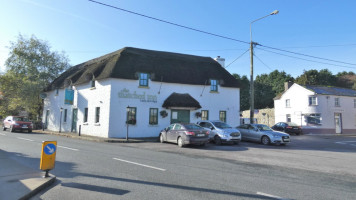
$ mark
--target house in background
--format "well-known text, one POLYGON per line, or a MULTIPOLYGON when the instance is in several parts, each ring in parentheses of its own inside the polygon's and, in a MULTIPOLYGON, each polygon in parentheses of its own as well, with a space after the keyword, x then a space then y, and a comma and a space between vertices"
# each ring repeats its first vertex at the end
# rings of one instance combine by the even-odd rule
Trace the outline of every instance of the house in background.
POLYGON ((117 51, 72 67, 61 75, 50 84, 45 91, 43 119, 47 129, 54 131, 78 132, 80 127, 82 134, 104 137, 125 138, 127 133, 131 138, 148 137, 157 137, 162 129, 175 122, 189 122, 193 123, 199 120, 222 120, 234 126, 239 125, 240 92, 238 82, 223 66, 224 59, 220 58, 216 60, 209 57, 205 57, 127 47, 117 51))
POLYGON ((285 91, 279 96, 274 99, 275 111, 275 122, 293 122, 302 126, 303 132, 306 134, 311 133, 315 134, 322 133, 333 134, 352 133, 356 133, 356 91, 350 89, 333 87, 301 85, 294 83, 290 83, 285 83, 285 91))

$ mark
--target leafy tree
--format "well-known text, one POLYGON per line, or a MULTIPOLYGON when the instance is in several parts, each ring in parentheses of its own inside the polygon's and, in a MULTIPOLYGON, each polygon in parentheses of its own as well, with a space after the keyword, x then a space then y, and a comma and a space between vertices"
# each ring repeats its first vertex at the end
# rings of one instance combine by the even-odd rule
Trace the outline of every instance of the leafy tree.
POLYGON ((70 67, 68 58, 66 57, 64 53, 52 52, 48 43, 38 39, 34 36, 27 38, 20 34, 18 37, 16 42, 10 42, 10 51, 9 56, 5 63, 6 69, 7 70, 5 74, 0 76, 0 90, 2 93, 2 99, 0 102, 0 115, 4 116, 9 115, 17 115, 21 111, 27 111, 32 116, 41 116, 42 102, 39 95, 44 88, 64 71, 70 67))
POLYGON ((351 72, 342 71, 344 72, 339 72, 336 76, 336 86, 338 87, 342 87, 347 88, 356 89, 356 75, 355 73, 350 71, 351 72))
POLYGON ((274 103, 273 98, 284 91, 284 83, 290 81, 294 82, 294 78, 291 75, 287 74, 283 71, 279 72, 278 70, 275 70, 269 74, 262 74, 257 76, 254 83, 255 91, 255 108, 264 108, 268 107, 270 108, 274 106, 274 103))
POLYGON ((312 70, 304 71, 304 73, 300 76, 296 78, 296 83, 303 85, 312 85, 331 86, 335 86, 336 84, 336 77, 327 69, 323 69, 319 71, 315 70, 312 70))
POLYGON ((250 83, 249 79, 245 76, 241 76, 235 73, 231 75, 233 75, 238 81, 240 86, 240 110, 248 110, 250 107, 250 101, 249 103, 250 95, 250 91, 249 93, 250 87, 250 83))

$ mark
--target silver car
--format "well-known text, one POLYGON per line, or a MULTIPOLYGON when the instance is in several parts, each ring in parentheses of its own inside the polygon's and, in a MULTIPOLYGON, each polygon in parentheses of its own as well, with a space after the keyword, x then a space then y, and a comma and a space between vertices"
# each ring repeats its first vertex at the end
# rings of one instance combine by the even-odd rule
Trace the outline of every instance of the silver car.
POLYGON ((219 145, 223 143, 229 143, 238 144, 241 140, 241 135, 239 131, 235 128, 233 128, 229 125, 221 121, 217 120, 211 120, 213 121, 207 120, 201 120, 203 121, 198 121, 197 124, 205 128, 205 129, 210 131, 209 138, 210 141, 214 141, 215 144, 219 145))
POLYGON ((242 138, 242 140, 247 141, 252 141, 259 142, 265 145, 271 144, 275 144, 286 145, 286 144, 291 142, 290 135, 285 133, 274 131, 269 127, 267 125, 261 124, 244 124, 237 127, 237 129, 241 132, 242 138))

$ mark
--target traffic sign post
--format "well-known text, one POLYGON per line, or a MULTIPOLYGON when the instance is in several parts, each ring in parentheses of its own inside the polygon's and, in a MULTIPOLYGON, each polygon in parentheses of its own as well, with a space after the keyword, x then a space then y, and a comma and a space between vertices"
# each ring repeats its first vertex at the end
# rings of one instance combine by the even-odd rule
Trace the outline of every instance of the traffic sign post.
POLYGON ((46 171, 46 173, 44 177, 49 177, 48 172, 55 167, 55 160, 57 145, 57 141, 43 141, 42 144, 42 149, 40 165, 40 169, 44 171, 46 171))

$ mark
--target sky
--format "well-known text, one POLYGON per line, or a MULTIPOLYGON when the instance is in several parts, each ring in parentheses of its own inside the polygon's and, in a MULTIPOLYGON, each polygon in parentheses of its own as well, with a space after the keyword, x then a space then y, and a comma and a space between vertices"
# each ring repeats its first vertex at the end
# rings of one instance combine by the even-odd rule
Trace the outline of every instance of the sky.
POLYGON ((227 71, 250 77, 250 56, 249 52, 250 32, 250 23, 255 20, 267 15, 275 10, 279 10, 278 15, 272 15, 252 23, 252 33, 253 41, 262 45, 256 46, 254 53, 254 75, 268 74, 274 70, 284 71, 296 78, 306 70, 317 69, 315 70, 328 69, 334 74, 344 71, 356 71, 356 1, 352 0, 247 0, 107 0, 96 0, 96 1, 116 7, 184 26, 234 39, 226 39, 161 22, 85 0, 0 0, 0 72, 5 72, 5 61, 9 56, 9 46, 11 41, 15 42, 19 34, 28 37, 34 36, 41 40, 47 41, 52 51, 65 52, 73 66, 89 60, 126 47, 132 47, 210 57, 214 58, 218 56, 226 59, 225 64, 227 71), (289 51, 280 51, 273 48, 289 51), (299 54, 314 56, 308 57, 299 54))

